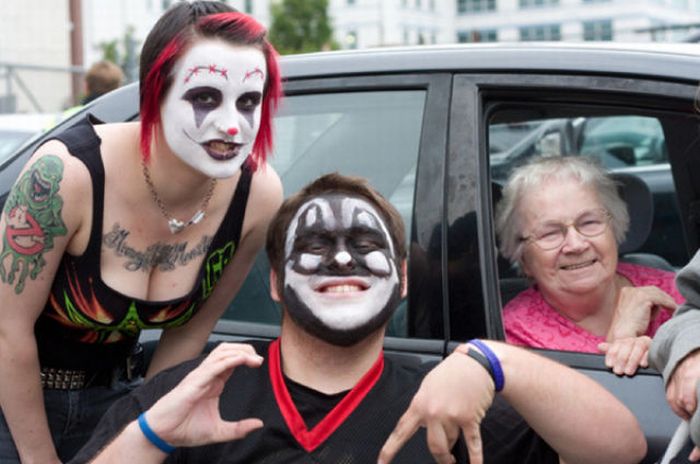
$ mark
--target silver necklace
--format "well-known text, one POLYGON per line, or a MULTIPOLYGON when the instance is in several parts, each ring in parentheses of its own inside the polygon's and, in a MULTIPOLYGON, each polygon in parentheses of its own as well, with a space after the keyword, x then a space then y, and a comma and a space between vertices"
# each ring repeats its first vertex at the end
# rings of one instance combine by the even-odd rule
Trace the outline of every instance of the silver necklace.
POLYGON ((163 202, 158 195, 155 188, 146 162, 142 160, 143 175, 152 197, 154 201, 167 221, 169 229, 172 234, 177 234, 187 227, 198 223, 202 221, 206 214, 206 210, 211 199, 217 182, 215 178, 210 179, 209 188, 202 202, 201 206, 186 223, 173 217, 167 210, 163 202))

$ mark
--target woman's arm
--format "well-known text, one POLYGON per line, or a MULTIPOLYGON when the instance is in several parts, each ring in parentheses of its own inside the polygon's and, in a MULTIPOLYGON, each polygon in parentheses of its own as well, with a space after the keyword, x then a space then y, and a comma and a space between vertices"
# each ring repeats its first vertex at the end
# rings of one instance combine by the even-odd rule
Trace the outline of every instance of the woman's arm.
POLYGON ((21 459, 25 463, 52 463, 58 460, 48 426, 44 405, 34 325, 46 304, 49 291, 58 265, 66 248, 79 229, 86 202, 77 199, 90 198, 89 174, 81 163, 68 154, 64 146, 58 142, 49 142, 38 150, 25 167, 9 194, 0 219, 0 234, 2 238, 2 250, 0 256, 0 300, 2 304, 2 315, 0 319, 0 391, 0 406, 8 424, 21 459))
POLYGON ((675 311, 677 306, 676 302, 672 296, 657 286, 623 287, 619 292, 613 317, 607 336, 607 341, 598 346, 599 350, 605 354, 605 363, 618 375, 634 375, 639 367, 647 367, 649 348, 651 344, 651 338, 646 335, 651 324, 657 312, 663 308, 670 311, 675 311))
POLYGON ((265 166, 254 174, 243 227, 244 232, 234 256, 228 265, 210 297, 191 320, 183 326, 164 330, 145 377, 149 378, 164 369, 199 355, 216 323, 236 295, 246 278, 260 249, 264 246, 268 225, 282 202, 282 185, 276 172, 269 166, 265 166))

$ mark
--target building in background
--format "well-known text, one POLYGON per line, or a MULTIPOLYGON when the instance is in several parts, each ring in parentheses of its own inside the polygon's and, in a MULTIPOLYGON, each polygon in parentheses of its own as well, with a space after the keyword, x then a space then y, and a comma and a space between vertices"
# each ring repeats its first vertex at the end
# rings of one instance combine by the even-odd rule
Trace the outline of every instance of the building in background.
POLYGON ((71 27, 69 16, 68 1, 36 0, 29 2, 22 0, 3 0, 0 18, 0 113, 9 113, 17 111, 37 113, 57 111, 69 102, 72 82, 70 37, 71 27))
POLYGON ((537 40, 645 42, 654 41, 684 41, 700 29, 700 0, 456 0, 455 32, 458 42, 519 41, 537 40))
MULTIPOLYGON (((700 33, 700 0, 329 0, 329 15, 333 23, 335 41, 343 49, 389 46, 472 42, 546 40, 586 41, 591 40, 634 41, 680 41, 700 33)), ((138 52, 153 23, 175 0, 3 0, 3 12, 0 16, 0 112, 58 112, 80 99, 75 78, 93 63, 103 58, 106 50, 115 55, 130 80, 137 79, 138 52)), ((269 28, 271 23, 270 4, 276 0, 227 0, 232 6, 254 16, 269 28)))

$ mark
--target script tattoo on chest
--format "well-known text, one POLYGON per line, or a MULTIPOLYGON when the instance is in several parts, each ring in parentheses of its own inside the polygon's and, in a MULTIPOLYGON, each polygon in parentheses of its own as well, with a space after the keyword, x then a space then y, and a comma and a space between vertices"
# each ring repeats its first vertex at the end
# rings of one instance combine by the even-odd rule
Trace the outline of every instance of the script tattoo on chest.
POLYGON ((212 237, 205 235, 198 244, 188 249, 188 242, 170 243, 158 242, 149 246, 143 251, 131 247, 127 242, 130 232, 115 222, 111 231, 104 235, 103 240, 104 246, 114 250, 117 256, 126 258, 125 269, 132 271, 140 271, 149 272, 156 268, 161 271, 173 271, 176 267, 187 265, 190 261, 206 254, 213 239, 212 237))

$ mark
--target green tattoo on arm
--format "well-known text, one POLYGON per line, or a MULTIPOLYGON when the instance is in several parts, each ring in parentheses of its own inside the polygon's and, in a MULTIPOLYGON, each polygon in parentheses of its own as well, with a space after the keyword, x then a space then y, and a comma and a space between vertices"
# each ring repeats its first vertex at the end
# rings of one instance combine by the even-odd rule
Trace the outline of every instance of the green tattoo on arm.
POLYGON ((59 185, 63 175, 63 162, 58 156, 46 155, 37 160, 21 177, 10 193, 4 208, 6 223, 2 252, 0 256, 0 280, 10 284, 16 283, 14 289, 17 295, 23 291, 27 275, 34 281, 45 265, 43 254, 53 248, 54 237, 66 235, 67 230, 61 216, 63 201, 58 194, 59 185), (5 268, 9 263, 9 269, 5 268))

